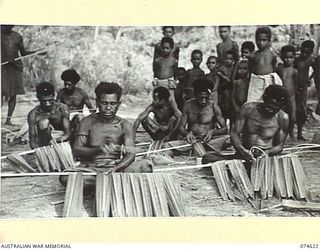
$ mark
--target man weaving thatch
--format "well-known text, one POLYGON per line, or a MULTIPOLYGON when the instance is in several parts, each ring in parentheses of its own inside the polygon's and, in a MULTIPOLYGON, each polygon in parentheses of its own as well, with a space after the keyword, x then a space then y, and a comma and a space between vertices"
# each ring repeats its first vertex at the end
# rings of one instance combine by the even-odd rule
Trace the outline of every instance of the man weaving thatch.
POLYGON ((255 148, 260 148, 266 155, 273 156, 281 153, 283 149, 285 141, 287 137, 289 124, 289 118, 288 114, 281 110, 287 105, 288 105, 289 97, 287 90, 283 87, 278 85, 272 85, 267 87, 263 95, 263 102, 253 102, 245 103, 241 108, 239 116, 231 132, 231 140, 236 151, 235 155, 224 156, 212 153, 205 155, 203 159, 203 163, 213 162, 219 160, 236 158, 245 160, 247 162, 251 162, 256 155, 252 149, 255 148))
MULTIPOLYGON (((116 83, 102 82, 95 88, 96 98, 96 102, 99 112, 89 115, 81 120, 79 130, 76 136, 74 147, 74 154, 82 163, 79 167, 80 170, 92 172, 93 171, 118 172, 151 172, 151 165, 148 160, 147 162, 140 161, 134 162, 135 158, 134 152, 127 152, 134 147, 133 132, 132 125, 126 120, 116 115, 121 102, 122 88, 116 83), (125 146, 126 152, 122 152, 121 146, 125 146)), ((84 184, 88 186, 95 185, 95 176, 85 176, 84 184)), ((66 177, 63 176, 59 179, 64 186, 66 182, 66 177)))

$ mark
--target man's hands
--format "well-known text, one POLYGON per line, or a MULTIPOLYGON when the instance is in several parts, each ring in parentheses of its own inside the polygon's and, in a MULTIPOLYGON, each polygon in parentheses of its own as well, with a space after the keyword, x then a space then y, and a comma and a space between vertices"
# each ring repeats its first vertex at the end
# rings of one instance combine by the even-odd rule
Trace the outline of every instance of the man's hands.
POLYGON ((254 157, 250 151, 250 150, 245 149, 238 152, 240 153, 242 159, 248 162, 252 162, 254 159, 254 157))
POLYGON ((214 133, 214 130, 210 129, 210 131, 209 129, 205 136, 203 140, 205 142, 209 142, 211 140, 214 133))
POLYGON ((100 146, 101 151, 106 154, 110 154, 108 153, 116 151, 121 150, 118 148, 120 147, 112 143, 107 143, 109 144, 104 144, 100 146))
POLYGON ((187 141, 190 143, 192 143, 196 141, 196 140, 195 136, 194 136, 192 131, 190 131, 186 136, 187 141))

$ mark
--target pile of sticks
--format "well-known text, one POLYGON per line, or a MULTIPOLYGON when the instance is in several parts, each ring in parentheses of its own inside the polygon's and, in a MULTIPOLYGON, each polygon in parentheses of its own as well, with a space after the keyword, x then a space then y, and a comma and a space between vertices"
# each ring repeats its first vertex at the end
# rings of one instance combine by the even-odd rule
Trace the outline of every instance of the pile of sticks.
POLYGON ((35 153, 38 170, 40 172, 60 172, 65 170, 66 169, 75 168, 75 164, 72 153, 71 147, 69 143, 70 142, 64 142, 57 144, 59 143, 52 142, 54 143, 50 146, 45 146, 38 148, 35 149, 35 153))
POLYGON ((140 173, 114 173, 112 174, 98 173, 96 183, 96 213, 98 217, 157 217, 180 216, 184 216, 185 214, 182 196, 181 196, 179 183, 170 175, 164 174, 154 174, 148 173, 144 174, 140 173))
POLYGON ((227 161, 219 161, 211 164, 211 168, 216 182, 218 187, 219 192, 223 200, 231 200, 235 202, 236 198, 241 200, 245 199, 253 198, 254 196, 253 188, 249 178, 246 170, 241 160, 229 160, 227 161), (230 176, 227 170, 230 170, 230 176))
POLYGON ((307 199, 308 193, 305 176, 302 166, 298 157, 294 155, 288 155, 286 156, 282 156, 266 157, 258 158, 252 167, 251 172, 251 180, 255 192, 260 192, 262 200, 263 199, 271 198, 274 194, 278 197, 285 198, 294 198, 299 200, 303 199, 307 199))

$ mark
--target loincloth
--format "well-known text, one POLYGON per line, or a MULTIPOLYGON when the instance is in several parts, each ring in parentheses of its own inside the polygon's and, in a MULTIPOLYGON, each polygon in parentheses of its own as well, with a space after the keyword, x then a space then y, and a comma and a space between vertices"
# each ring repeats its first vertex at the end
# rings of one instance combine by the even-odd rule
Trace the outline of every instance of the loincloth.
POLYGON ((152 83, 154 87, 154 88, 159 87, 161 86, 166 88, 170 90, 175 89, 176 89, 176 82, 174 78, 165 79, 161 79, 155 78, 154 79, 152 83))
POLYGON ((144 119, 144 125, 148 127, 148 128, 151 132, 155 133, 160 130, 160 131, 165 132, 170 132, 170 130, 172 130, 175 124, 176 119, 174 116, 170 118, 167 124, 165 125, 163 125, 159 123, 154 119, 153 119, 149 116, 144 119))
POLYGON ((282 81, 278 75, 277 73, 271 73, 267 75, 256 75, 252 73, 251 74, 249 85, 247 98, 247 102, 250 102, 261 101, 262 96, 266 88, 271 85, 281 85, 282 87, 282 81))

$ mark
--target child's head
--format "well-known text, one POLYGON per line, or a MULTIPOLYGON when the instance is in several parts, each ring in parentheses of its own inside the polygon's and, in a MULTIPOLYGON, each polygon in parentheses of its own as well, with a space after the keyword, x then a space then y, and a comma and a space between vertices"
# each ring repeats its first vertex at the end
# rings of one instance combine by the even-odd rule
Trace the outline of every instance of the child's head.
POLYGON ((218 27, 220 37, 223 41, 227 39, 229 37, 231 29, 231 26, 219 26, 219 29, 218 27))
POLYGON ((242 60, 238 63, 237 72, 237 76, 241 79, 246 78, 248 77, 249 69, 248 64, 248 60, 242 60))
POLYGON ((176 78, 180 83, 181 81, 185 76, 186 74, 186 69, 183 67, 178 67, 177 70, 176 74, 176 78))
POLYGON ((241 49, 241 57, 244 59, 248 59, 253 51, 254 51, 255 47, 254 43, 250 41, 246 41, 242 44, 241 49))
POLYGON ((294 62, 295 58, 295 52, 296 54, 295 47, 291 45, 286 45, 281 48, 281 58, 284 63, 285 66, 292 66, 294 62))
POLYGON ((194 68, 198 68, 200 65, 202 61, 203 54, 201 50, 195 49, 197 50, 193 50, 191 54, 191 61, 193 65, 194 68))
POLYGON ((215 56, 209 56, 207 60, 207 64, 206 62, 208 68, 210 71, 210 72, 216 69, 217 65, 217 57, 215 56))
POLYGON ((228 66, 232 66, 233 64, 237 59, 237 55, 235 51, 233 50, 229 50, 226 52, 225 65, 228 66))
POLYGON ((162 51, 164 56, 166 56, 170 54, 174 46, 174 42, 172 38, 168 37, 163 37, 161 41, 161 45, 162 51))
POLYGON ((307 58, 311 56, 313 52, 315 46, 314 42, 310 40, 305 40, 307 41, 303 41, 301 45, 301 55, 303 58, 307 58))
POLYGON ((255 37, 257 46, 258 46, 259 50, 263 50, 269 47, 270 45, 272 33, 270 27, 266 26, 261 26, 259 27, 258 27, 255 33, 255 37))
POLYGON ((156 88, 155 88, 153 92, 153 105, 157 107, 159 107, 163 105, 168 102, 170 95, 170 93, 168 89, 164 87, 160 86, 156 88))
POLYGON ((174 26, 163 26, 162 28, 163 36, 166 37, 172 37, 174 34, 174 26))

